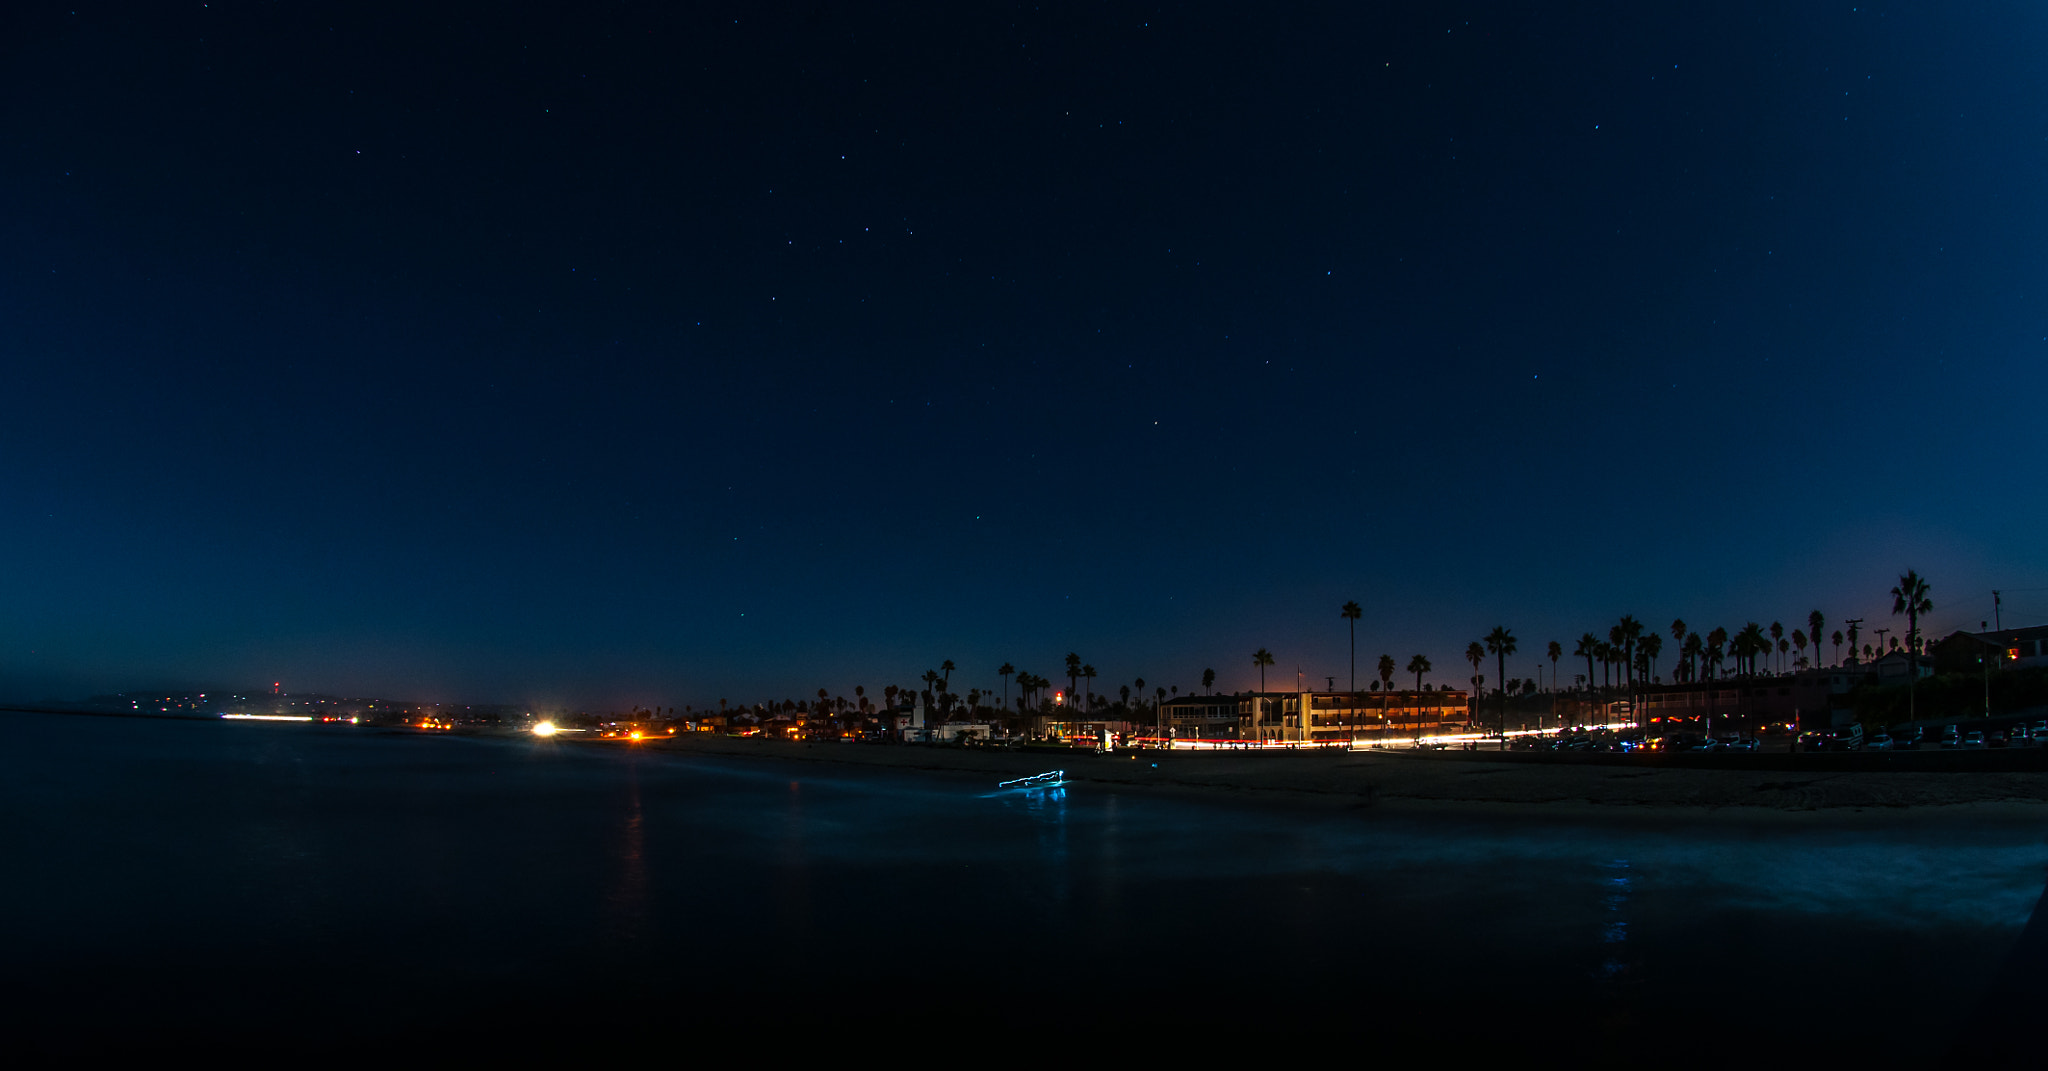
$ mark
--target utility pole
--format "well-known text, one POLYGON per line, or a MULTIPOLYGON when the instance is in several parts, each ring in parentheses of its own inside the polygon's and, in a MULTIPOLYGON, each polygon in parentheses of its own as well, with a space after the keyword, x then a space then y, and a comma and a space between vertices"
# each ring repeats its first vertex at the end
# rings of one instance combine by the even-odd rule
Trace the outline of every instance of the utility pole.
POLYGON ((2002 631, 2002 592, 1998 589, 1993 589, 1994 601, 1994 621, 1998 630, 2002 631))
POLYGON ((1882 658, 1885 652, 1884 648, 1885 638, 1890 630, 1889 628, 1880 628, 1873 630, 1879 638, 1878 653, 1878 658, 1882 658))

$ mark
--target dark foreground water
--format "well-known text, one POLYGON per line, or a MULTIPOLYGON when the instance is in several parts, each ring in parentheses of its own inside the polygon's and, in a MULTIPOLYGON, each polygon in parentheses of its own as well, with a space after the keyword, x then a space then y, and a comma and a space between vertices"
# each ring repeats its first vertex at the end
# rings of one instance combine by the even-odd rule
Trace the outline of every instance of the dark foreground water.
POLYGON ((1075 1056, 1105 1045, 1148 1055, 1341 1051, 1346 1061, 1417 1052, 1623 1063, 1781 1065, 1818 1053, 1885 1064, 1977 1061, 1973 1038, 2028 1055, 2041 1009, 2048 934, 2022 933, 2042 893, 2048 841, 2036 827, 1905 821, 1879 831, 1826 824, 1407 817, 1372 808, 1340 813, 1125 794, 1098 787, 1000 793, 982 779, 767 761, 715 761, 523 740, 441 738, 302 726, 3 714, 5 1023, 15 1044, 51 1055, 88 1048, 227 1047, 296 1055, 448 1044, 485 1054, 743 1042, 761 1059, 829 1043, 902 1052, 1075 1056))

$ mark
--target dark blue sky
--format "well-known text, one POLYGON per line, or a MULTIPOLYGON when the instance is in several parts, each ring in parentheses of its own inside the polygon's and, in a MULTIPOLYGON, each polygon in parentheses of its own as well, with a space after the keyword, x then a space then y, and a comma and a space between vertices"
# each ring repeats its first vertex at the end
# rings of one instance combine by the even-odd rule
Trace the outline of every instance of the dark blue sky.
POLYGON ((1907 566, 1931 578, 1937 629, 1975 625, 2004 588, 2008 623, 2048 620, 2040 411, 2048 386, 2048 18, 2033 5, 1396 6, 898 5, 451 7, 229 3, 16 5, 0 36, 0 343, 11 403, 0 429, 0 695, 41 696, 185 681, 444 698, 679 704, 901 684, 950 657, 973 686, 1006 660, 1049 677, 1074 649, 1115 682, 1253 684, 1252 649, 1272 648, 1278 677, 1347 675, 1341 602, 1360 600, 1359 656, 1429 654, 1441 679, 1463 680, 1463 645, 1503 623, 1533 652, 1631 613, 1654 625, 1888 618, 1887 589, 1907 566))

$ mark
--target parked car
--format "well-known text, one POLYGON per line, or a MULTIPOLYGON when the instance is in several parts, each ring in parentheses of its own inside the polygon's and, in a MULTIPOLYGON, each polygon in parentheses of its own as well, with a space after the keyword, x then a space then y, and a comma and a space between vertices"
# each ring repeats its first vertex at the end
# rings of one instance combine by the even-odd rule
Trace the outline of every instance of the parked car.
POLYGON ((1939 745, 1945 749, 1953 749, 1962 746, 1962 737, 1958 726, 1952 724, 1943 727, 1939 745))
POLYGON ((1916 750, 1922 746, 1924 729, 1915 727, 1903 729, 1891 734, 1893 742, 1892 746, 1894 750, 1916 750))
POLYGON ((1727 750, 1745 752, 1755 752, 1759 750, 1760 742, 1756 737, 1744 737, 1722 742, 1722 747, 1727 750))
POLYGON ((1894 740, 1889 734, 1880 733, 1867 738, 1864 747, 1871 750, 1893 750, 1894 740))
POLYGON ((1987 745, 1983 731, 1973 730, 1964 735, 1961 746, 1965 749, 1983 749, 1987 745))
POLYGON ((2006 733, 2002 731, 1993 731, 1987 738, 1987 745, 1992 748, 2005 748, 2009 746, 2009 741, 2006 733))

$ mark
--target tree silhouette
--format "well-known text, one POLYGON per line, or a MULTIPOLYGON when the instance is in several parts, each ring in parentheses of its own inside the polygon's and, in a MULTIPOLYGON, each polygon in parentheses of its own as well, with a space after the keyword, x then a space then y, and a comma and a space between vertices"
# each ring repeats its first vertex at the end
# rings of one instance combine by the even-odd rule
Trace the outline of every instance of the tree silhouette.
POLYGON ((1557 665, 1563 655, 1562 644, 1554 640, 1547 643, 1547 657, 1553 664, 1551 689, 1553 693, 1557 691, 1557 665))
POLYGON ((1268 650, 1263 647, 1254 652, 1252 657, 1255 666, 1259 668, 1260 676, 1260 692, 1265 692, 1265 682, 1264 671, 1266 667, 1274 664, 1274 657, 1268 650))
POLYGON ((1205 692, 1213 692, 1213 688, 1216 677, 1215 671, 1211 668, 1205 668, 1202 674, 1201 681, 1205 692))
POLYGON ((1815 661, 1818 662, 1819 648, 1823 642, 1825 619, 1820 610, 1814 609, 1808 616, 1807 623, 1808 627, 1807 632, 1815 651, 1815 661))
POLYGON ((1006 710, 1009 705, 1009 688, 1011 676, 1017 672, 1012 664, 1005 662, 998 670, 998 674, 1005 680, 1005 687, 1003 705, 1006 710))
MULTIPOLYGON (((1426 656, 1421 654, 1416 654, 1411 657, 1406 667, 1406 671, 1416 675, 1416 690, 1421 692, 1422 684, 1422 676, 1432 670, 1432 664, 1426 656)), ((1388 657, 1383 659, 1385 668, 1391 669, 1392 659, 1388 657)))
POLYGON ((1350 690, 1355 693, 1356 687, 1355 628, 1357 620, 1362 616, 1362 609, 1356 601, 1347 601, 1340 610, 1340 616, 1348 621, 1350 632, 1350 665, 1351 669, 1350 690))
POLYGON ((1505 735, 1507 692, 1504 663, 1507 655, 1515 653, 1517 649, 1516 637, 1504 626, 1497 626, 1485 637, 1486 649, 1497 656, 1497 680, 1501 682, 1500 721, 1500 729, 1503 750, 1505 747, 1505 735))
POLYGON ((1579 639, 1573 653, 1574 657, 1582 657, 1586 659, 1588 672, 1586 679, 1586 684, 1589 692, 1593 686, 1594 672, 1594 659, 1598 652, 1599 640, 1590 632, 1585 632, 1579 639))
POLYGON ((1906 645, 1909 668, 1909 720, 1917 720, 1917 708, 1915 692, 1918 673, 1918 616, 1933 611, 1933 605, 1929 596, 1930 588, 1926 580, 1918 576, 1917 571, 1909 569, 1890 592, 1894 597, 1893 614, 1905 613, 1910 618, 1906 645))

